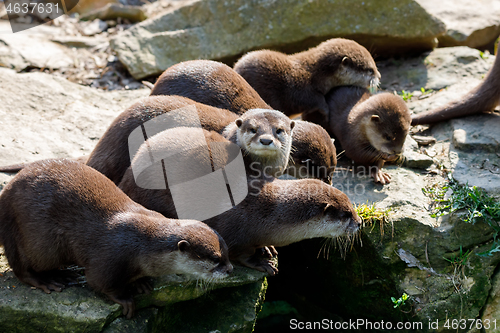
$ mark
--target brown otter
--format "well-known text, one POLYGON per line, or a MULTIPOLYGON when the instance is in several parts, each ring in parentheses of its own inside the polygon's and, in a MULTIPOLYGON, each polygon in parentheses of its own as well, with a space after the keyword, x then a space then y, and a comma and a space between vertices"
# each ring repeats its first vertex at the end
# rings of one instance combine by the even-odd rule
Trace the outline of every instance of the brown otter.
POLYGON ((188 273, 204 279, 221 278, 226 276, 233 270, 228 258, 228 249, 223 239, 204 223, 193 220, 178 220, 168 219, 156 212, 148 210, 130 199, 108 179, 98 172, 84 164, 67 160, 50 160, 33 163, 24 169, 5 187, 0 196, 0 243, 4 245, 6 257, 16 276, 22 281, 46 292, 60 291, 64 288, 63 277, 59 267, 73 263, 85 267, 86 280, 92 288, 107 295, 115 302, 123 305, 123 314, 130 318, 134 311, 134 302, 129 290, 130 284, 135 282, 138 291, 148 291, 148 285, 140 278, 168 274, 188 273))
MULTIPOLYGON (((194 60, 180 63, 169 68, 163 73, 154 85, 151 95, 177 95, 190 98, 197 102, 228 110, 240 115, 253 108, 266 109, 272 109, 246 81, 230 67, 222 63, 208 60, 194 60)), ((336 164, 336 152, 329 136, 323 128, 315 124, 302 121, 296 121, 292 137, 291 163, 287 173, 299 178, 310 177, 318 178, 329 183, 336 164)), ((228 119, 228 123, 234 121, 235 117, 228 119)), ((227 117, 225 114, 221 114, 221 118, 227 117)))
MULTIPOLYGON (((253 137, 256 141, 253 146, 261 144, 261 151, 272 152, 275 159, 272 163, 275 167, 279 163, 287 163, 288 157, 282 154, 289 152, 290 136, 294 123, 280 112, 273 110, 266 110, 256 111, 240 117, 229 111, 202 104, 180 96, 150 96, 133 105, 117 117, 101 138, 88 159, 87 164, 105 175, 114 182, 118 184, 130 163, 129 144, 129 137, 133 130, 140 127, 149 120, 182 108, 180 113, 174 117, 180 121, 178 126, 193 127, 200 127, 222 133, 230 123, 229 118, 236 124, 249 121, 250 117, 254 117, 256 121, 252 123, 257 132, 253 137), (182 107, 192 108, 192 113, 182 107), (275 133, 279 128, 283 133, 275 133), (268 141, 272 135, 273 141, 268 141), (279 144, 281 149, 275 149, 279 144), (263 120, 260 124, 258 119, 263 120), (264 139, 264 143, 259 140, 264 139)), ((164 130, 172 124, 165 124, 164 130)), ((266 160, 271 164, 271 159, 266 160)))
POLYGON ((232 111, 240 115, 250 109, 271 109, 251 86, 238 74, 230 67, 220 62, 208 60, 193 60, 179 63, 165 70, 156 82, 151 92, 151 95, 176 95, 186 97, 201 103, 232 111))
MULTIPOLYGON (((284 246, 304 239, 316 237, 334 237, 353 234, 359 228, 360 220, 347 196, 338 190, 316 179, 290 180, 281 180, 268 177, 264 179, 250 175, 245 183, 246 189, 231 187, 232 193, 248 190, 248 195, 220 214, 203 220, 219 232, 228 244, 230 259, 249 267, 274 274, 278 271, 271 261, 261 256, 256 250, 270 246, 284 246)), ((150 162, 151 152, 167 148, 172 149, 177 146, 188 147, 193 144, 193 148, 185 151, 191 162, 200 158, 202 154, 197 150, 194 142, 188 134, 191 129, 180 127, 161 132, 149 138, 139 149, 135 155, 130 168, 126 172, 119 186, 132 199, 151 209, 170 217, 178 217, 178 203, 174 202, 172 188, 176 184, 157 179, 162 170, 168 175, 169 170, 164 169, 160 161, 150 162), (144 163, 152 169, 160 172, 144 172, 139 175, 135 174, 135 170, 145 170, 144 163), (137 187, 138 183, 152 186, 137 187), (156 184, 160 184, 164 187, 160 189, 156 184)), ((213 143, 229 142, 217 133, 204 131, 210 150, 211 165, 215 169, 226 166, 231 159, 227 151, 214 149, 213 143)), ((197 205, 192 204, 190 214, 205 213, 197 205)), ((192 185, 198 190, 206 187, 197 182, 192 185)), ((181 193, 188 199, 193 195, 192 191, 181 193)), ((223 202, 213 205, 219 207, 223 202)), ((185 172, 189 174, 188 167, 185 172)), ((271 254, 274 249, 270 247, 271 254)))
POLYGON ((500 103, 500 56, 497 55, 493 66, 488 73, 485 79, 476 87, 458 101, 454 101, 436 109, 412 115, 412 125, 425 124, 430 124, 454 118, 486 112, 494 110, 500 103))
POLYGON ((375 181, 384 184, 390 182, 390 177, 387 173, 380 171, 385 161, 396 161, 402 152, 403 145, 410 128, 411 117, 405 102, 398 96, 388 93, 384 93, 373 95, 365 88, 353 87, 346 86, 333 89, 326 97, 329 105, 329 118, 327 122, 319 113, 305 115, 305 119, 317 122, 326 128, 332 136, 339 140, 347 156, 357 163, 369 167, 371 175, 375 181))
POLYGON ((380 79, 380 74, 370 53, 362 46, 354 41, 341 38, 335 38, 324 42, 306 51, 290 55, 268 50, 253 51, 243 56, 234 66, 234 70, 244 78, 270 106, 290 116, 296 114, 318 111, 326 117, 328 113, 328 106, 325 100, 325 96, 333 87, 351 85, 365 88, 371 85, 377 86, 380 79))
POLYGON ((244 155, 248 160, 247 165, 253 164, 252 171, 261 173, 265 173, 272 176, 277 176, 283 173, 287 167, 292 143, 292 130, 295 126, 295 122, 291 120, 282 113, 277 111, 266 109, 253 109, 244 113, 234 122, 226 126, 222 134, 225 138, 241 147, 244 155))

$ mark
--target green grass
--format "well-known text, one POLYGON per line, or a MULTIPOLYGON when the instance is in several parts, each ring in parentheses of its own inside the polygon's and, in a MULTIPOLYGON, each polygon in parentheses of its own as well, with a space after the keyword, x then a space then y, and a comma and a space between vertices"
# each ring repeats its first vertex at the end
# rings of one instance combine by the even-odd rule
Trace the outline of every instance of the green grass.
POLYGON ((420 88, 420 89, 422 93, 422 95, 426 95, 431 93, 435 90, 431 89, 426 89, 423 87, 420 88))
POLYGON ((480 220, 488 224, 494 231, 494 241, 491 249, 477 255, 487 255, 491 256, 494 252, 500 252, 500 241, 498 238, 500 231, 500 203, 494 198, 490 196, 483 190, 475 186, 463 185, 458 184, 449 174, 449 183, 443 186, 438 185, 431 187, 424 188, 423 192, 433 200, 433 211, 431 215, 433 217, 443 216, 460 210, 464 210, 466 214, 464 221, 473 224, 480 220))

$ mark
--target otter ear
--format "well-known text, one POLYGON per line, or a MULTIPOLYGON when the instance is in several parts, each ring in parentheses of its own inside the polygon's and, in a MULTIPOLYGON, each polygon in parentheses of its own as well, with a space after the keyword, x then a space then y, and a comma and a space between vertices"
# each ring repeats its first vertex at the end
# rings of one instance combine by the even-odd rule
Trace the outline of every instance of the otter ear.
POLYGON ((291 131, 295 126, 295 121, 291 121, 290 126, 291 131))
POLYGON ((333 138, 331 138, 331 141, 334 146, 335 144, 335 139, 333 138))
POLYGON ((375 122, 379 122, 380 121, 380 117, 377 115, 372 115, 371 118, 371 120, 375 122))
POLYGON ((243 123, 242 119, 237 119, 235 122, 238 128, 241 127, 242 123, 243 123))
POLYGON ((185 240, 182 240, 178 242, 178 247, 181 252, 183 252, 187 251, 190 246, 190 243, 189 242, 185 240))

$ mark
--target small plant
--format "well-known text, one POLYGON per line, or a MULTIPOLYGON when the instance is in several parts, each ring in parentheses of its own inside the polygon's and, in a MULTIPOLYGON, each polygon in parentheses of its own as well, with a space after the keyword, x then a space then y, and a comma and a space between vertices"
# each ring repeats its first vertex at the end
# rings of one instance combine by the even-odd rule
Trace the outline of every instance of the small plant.
POLYGON ((449 183, 441 187, 437 186, 423 189, 424 194, 427 194, 434 202, 433 207, 432 218, 449 214, 459 210, 465 210, 466 214, 464 221, 474 224, 479 218, 490 226, 494 231, 493 235, 494 239, 491 249, 477 255, 486 256, 490 256, 495 252, 500 252, 500 240, 497 238, 500 233, 500 202, 489 196, 484 190, 480 189, 475 186, 463 185, 458 184, 449 174, 449 183))
POLYGON ((488 53, 487 53, 480 51, 479 50, 479 54, 480 56, 483 60, 488 58, 488 53))
POLYGON ((458 255, 453 254, 450 258, 443 257, 446 261, 450 262, 453 266, 460 267, 465 265, 471 253, 469 249, 465 252, 463 252, 462 247, 461 245, 460 248, 458 255))
POLYGON ((393 297, 391 297, 391 299, 394 304, 394 308, 396 308, 401 307, 405 305, 405 300, 406 302, 409 298, 409 296, 405 293, 403 293, 401 297, 397 299, 393 297))
POLYGON ((420 89, 422 93, 422 95, 426 95, 431 93, 435 90, 431 89, 426 89, 423 87, 420 88, 420 89))
POLYGON ((405 102, 408 102, 413 97, 413 93, 405 91, 406 90, 402 90, 400 94, 399 92, 398 95, 402 97, 405 102))
POLYGON ((383 234, 383 224, 389 222, 389 214, 392 209, 384 209, 384 210, 376 208, 374 203, 370 204, 365 204, 355 205, 355 209, 358 214, 363 221, 363 227, 370 225, 375 226, 376 223, 379 223, 382 236, 383 234))

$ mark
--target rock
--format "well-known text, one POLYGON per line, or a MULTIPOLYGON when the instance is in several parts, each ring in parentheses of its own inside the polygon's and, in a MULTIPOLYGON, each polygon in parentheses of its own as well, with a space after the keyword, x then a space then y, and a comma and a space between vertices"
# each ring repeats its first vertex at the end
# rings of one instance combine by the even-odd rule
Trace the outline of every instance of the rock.
POLYGON ((382 74, 381 89, 400 92, 404 90, 415 95, 408 103, 409 110, 417 113, 443 105, 453 100, 458 99, 479 83, 483 77, 493 65, 494 57, 486 55, 481 56, 480 51, 466 47, 451 47, 449 48, 440 48, 416 58, 411 58, 404 62, 393 60, 384 61, 378 64, 382 74), (422 88, 427 92, 428 98, 415 98, 418 93, 422 93, 422 88))
POLYGON ((108 38, 91 37, 81 36, 61 36, 59 37, 55 37, 51 38, 51 41, 70 47, 83 48, 91 48, 104 45, 109 44, 108 38))
POLYGON ((108 4, 103 7, 88 13, 89 14, 82 15, 81 20, 92 20, 96 19, 105 20, 114 20, 118 18, 128 19, 131 22, 139 22, 145 20, 147 17, 141 6, 126 6, 119 4, 108 4))
POLYGON ((29 66, 33 67, 57 69, 63 67, 74 66, 73 59, 67 51, 60 45, 47 40, 43 37, 36 35, 18 34, 4 34, 0 35, 0 66, 14 69, 20 71, 29 66))
POLYGON ((78 0, 76 5, 72 10, 69 10, 69 13, 77 13, 81 15, 85 15, 89 13, 100 9, 104 7, 109 4, 117 4, 120 2, 117 0, 78 0))
POLYGON ((428 146, 428 145, 436 143, 436 139, 434 137, 424 136, 413 135, 412 138, 417 142, 419 146, 428 146))
POLYGON ((271 48, 291 52, 303 50, 331 37, 340 37, 353 38, 378 54, 383 54, 389 51, 399 53, 411 50, 428 50, 436 46, 436 37, 445 32, 444 24, 429 14, 417 3, 411 0, 398 1, 330 0, 311 1, 293 0, 284 3, 276 1, 259 0, 251 3, 240 0, 221 1, 213 0, 194 1, 193 3, 143 22, 121 33, 111 41, 111 45, 121 61, 136 79, 159 74, 168 67, 182 61, 202 58, 229 61, 245 52, 256 49, 271 48))
POLYGON ((475 48, 482 49, 492 44, 500 34, 500 2, 493 0, 489 0, 477 2, 473 4, 467 0, 446 0, 437 2, 432 0, 416 0, 420 5, 431 14, 444 22, 446 26, 446 33, 438 38, 440 47, 461 46, 467 46, 475 48))
MULTIPOLYGON (((2 101, 0 105, 0 126, 2 133, 0 140, 0 165, 27 162, 48 158, 76 157, 89 154, 92 150, 100 137, 115 117, 138 99, 149 94, 149 90, 123 91, 106 92, 78 85, 61 78, 42 73, 34 73, 18 74, 11 70, 0 68, 0 94, 2 101)), ((13 177, 0 172, 0 189, 13 177)))
MULTIPOLYGON (((96 293, 85 285, 70 287, 59 293, 46 294, 20 282, 11 272, 4 272, 0 284, 0 332, 18 331, 29 332, 36 332, 41 330, 45 332, 102 332, 148 332, 148 325, 155 323, 163 330, 167 325, 163 323, 165 316, 162 312, 177 313, 178 305, 167 310, 148 308, 142 311, 131 321, 122 318, 114 319, 121 315, 121 306, 96 293)), ((232 320, 244 326, 253 327, 255 320, 266 285, 264 281, 264 273, 237 266, 229 278, 218 281, 213 281, 208 285, 200 284, 186 276, 178 275, 167 275, 155 280, 153 286, 154 290, 148 295, 140 295, 136 297, 137 310, 153 305, 169 305, 188 300, 198 298, 207 292, 222 288, 228 288, 227 295, 245 294, 246 299, 241 301, 235 297, 222 297, 226 303, 222 308, 214 307, 217 311, 229 311, 237 309, 248 314, 248 318, 241 316, 232 320)), ((191 312, 187 309, 179 313, 184 315, 199 316, 198 310, 191 312)), ((225 317, 213 313, 211 320, 219 320, 225 317)), ((207 304, 207 299, 198 301, 199 307, 207 304)), ((174 320, 177 316, 173 316, 167 321, 181 325, 174 320)), ((202 322, 206 325, 209 320, 194 322, 199 324, 202 322)), ((228 324, 233 322, 226 320, 228 324)))
POLYGON ((491 324, 490 329, 487 331, 494 333, 500 333, 500 327, 497 325, 493 325, 500 317, 500 275, 497 271, 492 279, 492 284, 490 293, 487 304, 484 309, 481 319, 486 324, 488 320, 491 324))
POLYGON ((106 30, 108 26, 107 23, 99 19, 94 19, 93 21, 82 24, 82 29, 81 31, 83 35, 88 36, 92 36, 100 33, 106 30))
POLYGON ((452 140, 453 144, 450 150, 450 158, 453 168, 453 176, 459 183, 473 185, 481 188, 492 194, 500 196, 500 156, 498 153, 500 150, 500 137, 498 131, 500 124, 500 114, 494 114, 474 116, 458 119, 451 120, 452 130, 453 128, 452 140))
POLYGON ((416 169, 425 169, 431 166, 434 162, 432 158, 426 155, 422 154, 418 151, 418 144, 416 140, 412 137, 408 135, 403 148, 404 149, 403 154, 404 158, 403 165, 406 167, 416 169))

